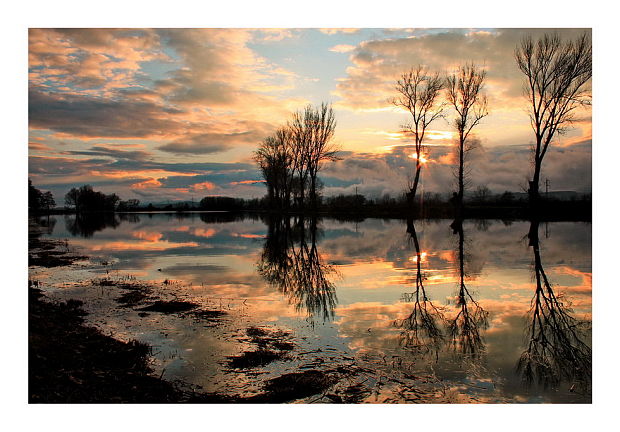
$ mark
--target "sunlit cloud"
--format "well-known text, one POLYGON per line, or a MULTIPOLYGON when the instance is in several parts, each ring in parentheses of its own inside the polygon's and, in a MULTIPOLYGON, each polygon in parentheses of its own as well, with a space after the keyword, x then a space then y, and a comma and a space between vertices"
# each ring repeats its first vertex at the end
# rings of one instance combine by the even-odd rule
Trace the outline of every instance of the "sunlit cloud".
POLYGON ((355 48, 355 46, 346 44, 339 44, 341 45, 336 45, 330 48, 329 51, 339 53, 347 53, 353 51, 355 48))
POLYGON ((156 179, 149 179, 144 181, 132 184, 131 187, 135 189, 157 188, 162 186, 162 183, 156 179))
POLYGON ((206 182, 199 183, 195 184, 192 185, 192 188, 197 191, 206 190, 212 190, 216 188, 216 185, 211 182, 206 181, 206 182))
POLYGON ((358 28, 322 28, 321 27, 320 32, 329 35, 335 35, 340 33, 347 34, 353 34, 357 33, 362 29, 358 28))
MULTIPOLYGON (((72 187, 88 183, 107 193, 115 192, 124 199, 139 198, 144 202, 189 199, 196 193, 260 198, 266 191, 251 156, 259 143, 307 102, 333 101, 337 119, 336 141, 343 149, 344 160, 324 166, 325 195, 356 191, 374 196, 402 193, 412 166, 412 136, 399 129, 408 122, 409 113, 390 104, 396 78, 409 67, 421 63, 444 72, 469 59, 489 71, 486 84, 490 114, 475 132, 484 149, 475 158, 475 185, 487 185, 494 191, 519 191, 529 173, 528 151, 533 138, 522 93, 522 79, 512 57, 515 45, 524 34, 540 35, 545 29, 504 29, 496 30, 460 29, 112 29, 29 29, 29 175, 34 182, 61 197, 72 187), (326 43, 314 45, 315 38, 326 43)), ((549 150, 544 170, 556 190, 591 190, 591 111, 581 110, 573 128, 549 150)), ((445 118, 435 121, 424 137, 425 158, 433 164, 424 174, 421 185, 426 192, 451 190, 454 134, 448 109, 445 118)), ((559 29, 562 37, 575 37, 582 29, 559 29)))

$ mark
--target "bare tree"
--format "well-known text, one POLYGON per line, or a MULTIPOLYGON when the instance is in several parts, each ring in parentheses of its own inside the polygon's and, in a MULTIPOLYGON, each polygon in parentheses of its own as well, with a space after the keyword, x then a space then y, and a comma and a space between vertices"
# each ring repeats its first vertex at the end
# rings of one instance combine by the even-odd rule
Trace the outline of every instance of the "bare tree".
POLYGON ((308 104, 303 110, 295 112, 286 125, 278 129, 275 133, 264 140, 254 154, 254 159, 262 173, 267 186, 267 198, 274 209, 287 210, 290 206, 292 201, 300 210, 304 210, 306 203, 306 197, 308 193, 312 207, 316 209, 320 190, 322 186, 318 174, 326 161, 333 161, 338 160, 338 148, 332 141, 334 135, 336 123, 332 106, 323 102, 318 108, 308 104))
POLYGON ((393 104, 407 110, 411 116, 411 121, 402 127, 413 135, 415 143, 415 154, 416 166, 415 175, 409 180, 408 185, 407 199, 410 207, 413 205, 424 160, 424 152, 423 141, 427 128, 431 123, 442 115, 444 105, 437 101, 444 84, 438 73, 431 73, 420 65, 402 74, 395 87, 399 95, 392 100, 393 104))
POLYGON ((589 104, 591 100, 588 85, 592 75, 592 48, 590 38, 585 33, 574 41, 562 41, 557 34, 545 34, 535 43, 530 36, 524 38, 515 51, 515 56, 518 67, 526 76, 524 88, 529 104, 531 126, 534 131, 536 140, 533 152, 534 171, 532 179, 529 183, 529 195, 531 203, 535 206, 539 199, 539 184, 542 162, 549 146, 556 136, 563 134, 575 119, 575 110, 580 106, 589 104))
POLYGON ((315 209, 318 201, 317 190, 317 176, 325 161, 337 161, 337 156, 338 148, 332 141, 335 130, 336 123, 332 106, 322 102, 321 106, 316 108, 308 107, 305 109, 311 111, 312 122, 311 123, 312 137, 307 153, 308 172, 310 181, 310 200, 311 204, 315 209))
POLYGON ((308 166, 307 161, 308 159, 306 151, 310 146, 312 139, 312 108, 309 104, 304 110, 295 112, 291 120, 288 124, 288 128, 290 129, 292 138, 292 147, 294 166, 293 174, 297 177, 298 184, 297 184, 299 199, 299 206, 303 207, 305 198, 307 179, 308 181, 308 166))
POLYGON ((312 207, 317 205, 317 176, 322 167, 324 162, 337 160, 338 147, 332 141, 336 124, 335 117, 331 105, 323 103, 318 108, 308 104, 303 111, 296 112, 288 125, 292 139, 291 158, 293 171, 297 179, 299 191, 299 205, 303 208, 306 196, 306 188, 310 188, 308 193, 312 207))
POLYGON ((265 138, 254 154, 254 159, 259 167, 267 185, 269 202, 277 208, 282 209, 287 204, 286 199, 288 195, 289 177, 292 176, 290 169, 290 162, 291 158, 290 149, 290 133, 285 129, 280 129, 272 136, 265 138))
POLYGON ((457 203, 457 215, 461 218, 463 207, 463 199, 465 187, 465 159, 466 153, 473 149, 474 142, 468 139, 473 128, 478 125, 483 118, 488 115, 486 95, 482 94, 483 86, 486 72, 472 63, 459 67, 458 71, 447 77, 446 83, 448 100, 455 110, 453 125, 457 129, 459 139, 457 151, 458 155, 458 163, 457 176, 458 182, 457 203))

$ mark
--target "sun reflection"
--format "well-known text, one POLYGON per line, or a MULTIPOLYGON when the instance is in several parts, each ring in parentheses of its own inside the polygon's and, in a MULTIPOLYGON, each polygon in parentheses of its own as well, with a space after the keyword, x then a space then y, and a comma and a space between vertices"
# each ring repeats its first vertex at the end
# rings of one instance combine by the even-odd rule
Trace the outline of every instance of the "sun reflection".
MULTIPOLYGON (((421 252, 420 255, 420 262, 426 262, 427 252, 421 252)), ((410 261, 415 262, 419 261, 418 260, 418 255, 417 255, 410 257, 410 261)))

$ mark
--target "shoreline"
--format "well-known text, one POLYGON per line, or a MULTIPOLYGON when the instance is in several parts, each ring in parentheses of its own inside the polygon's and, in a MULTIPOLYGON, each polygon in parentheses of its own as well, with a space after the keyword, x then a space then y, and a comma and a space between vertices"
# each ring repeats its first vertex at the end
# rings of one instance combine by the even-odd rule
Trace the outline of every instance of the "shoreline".
MULTIPOLYGON (((73 299, 62 301, 52 299, 44 294, 39 281, 28 279, 28 404, 62 404, 137 403, 256 404, 289 403, 299 401, 321 394, 332 403, 358 403, 362 395, 355 388, 334 394, 325 393, 344 378, 357 374, 361 369, 338 366, 328 370, 308 370, 280 375, 265 382, 261 392, 250 396, 227 395, 200 391, 190 384, 182 381, 168 381, 163 376, 157 377, 151 366, 152 346, 135 340, 121 341, 88 324, 84 317, 88 315, 82 301, 73 299)), ((247 351, 236 357, 229 357, 229 366, 238 371, 250 370, 280 358, 285 358, 294 345, 288 341, 287 335, 250 327, 245 332, 260 349, 256 351, 247 351)), ((67 266, 88 257, 72 254, 65 243, 39 239, 35 229, 29 240, 29 266, 38 265, 48 268, 67 266)), ((216 320, 220 317, 212 311, 197 309, 195 304, 181 301, 162 301, 155 297, 153 303, 145 307, 139 298, 148 285, 139 284, 127 288, 128 298, 116 300, 141 310, 168 313, 186 312, 208 320, 216 320)))

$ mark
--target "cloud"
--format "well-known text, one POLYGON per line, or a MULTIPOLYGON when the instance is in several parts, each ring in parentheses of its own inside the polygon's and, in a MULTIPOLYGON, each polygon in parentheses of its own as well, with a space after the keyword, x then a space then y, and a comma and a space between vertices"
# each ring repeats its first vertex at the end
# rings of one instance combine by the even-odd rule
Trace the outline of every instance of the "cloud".
POLYGON ((245 124, 249 129, 237 132, 219 133, 206 133, 190 135, 158 147, 158 150, 176 154, 205 154, 221 152, 231 148, 235 146, 242 145, 254 146, 267 135, 267 131, 271 129, 268 125, 258 123, 253 125, 245 124))
POLYGON ((252 30, 208 29, 162 29, 157 32, 168 46, 174 50, 181 59, 184 66, 171 72, 169 77, 156 81, 156 89, 164 94, 167 99, 173 102, 188 105, 209 103, 211 107, 228 107, 251 103, 255 105, 259 102, 270 105, 271 99, 262 94, 268 91, 291 88, 296 75, 287 70, 272 64, 247 46, 253 39, 252 30))
MULTIPOLYGON (((388 152, 381 154, 357 153, 348 153, 342 160, 326 166, 322 174, 326 179, 325 195, 352 194, 357 189, 359 193, 371 196, 378 197, 386 193, 398 195, 404 192, 408 176, 414 172, 415 161, 409 157, 415 152, 413 146, 409 145, 391 146, 388 152)), ((484 185, 497 194, 506 191, 521 192, 531 174, 531 154, 530 145, 522 145, 481 147, 470 153, 468 165, 470 169, 470 191, 475 189, 478 185, 484 185)), ((592 161, 590 139, 578 144, 565 147, 551 146, 543 162, 543 177, 550 179, 553 190, 575 190, 579 192, 590 192, 592 187, 591 180, 592 161)), ((427 192, 448 193, 455 189, 454 180, 453 147, 448 145, 429 147, 428 163, 423 168, 421 178, 422 191, 427 192)))
MULTIPOLYGON (((473 60, 487 68, 491 114, 476 131, 485 149, 472 157, 473 187, 483 183, 494 191, 518 190, 529 174, 529 141, 532 135, 520 95, 520 76, 512 58, 513 48, 525 32, 537 35, 545 29, 476 31, 468 29, 394 29, 361 31, 357 29, 322 29, 323 34, 340 35, 329 38, 317 34, 316 30, 266 29, 33 29, 29 30, 29 172, 36 184, 48 186, 62 195, 71 187, 89 183, 124 196, 185 198, 207 182, 215 187, 203 191, 247 197, 262 196, 265 190, 258 169, 250 161, 252 150, 295 110, 319 95, 308 79, 287 68, 295 64, 272 53, 277 41, 304 47, 306 36, 333 40, 330 50, 347 56, 328 56, 324 48, 304 51, 304 58, 313 61, 331 57, 343 68, 348 57, 350 65, 335 82, 334 103, 339 123, 337 137, 350 152, 342 152, 343 160, 326 166, 321 174, 327 195, 357 192, 372 196, 402 193, 412 166, 410 138, 387 130, 406 120, 401 112, 396 114, 386 101, 392 95, 394 79, 407 67, 419 63, 447 71, 463 60, 473 60), (340 43, 345 34, 356 34, 347 41, 358 40, 367 34, 369 39, 356 45, 340 43)), ((546 154, 542 176, 550 179, 553 190, 591 190, 591 122, 587 117, 546 154)), ((438 121, 427 135, 430 161, 423 173, 422 184, 424 192, 446 192, 452 189, 452 138, 445 122, 438 121)), ((558 30, 566 38, 579 34, 581 30, 558 30)), ((329 80, 321 76, 318 86, 327 93, 329 80)))
POLYGON ((179 131, 182 125, 173 118, 180 111, 167 109, 153 103, 142 101, 103 99, 96 97, 71 94, 62 95, 42 92, 32 87, 29 92, 29 124, 31 129, 47 129, 76 136, 87 137, 143 138, 169 134, 179 131))
POLYGON ((101 145, 92 147, 88 150, 82 151, 67 151, 62 154, 72 155, 99 156, 109 157, 115 159, 124 159, 136 161, 143 161, 150 157, 151 153, 143 150, 127 150, 115 148, 111 148, 101 145))
POLYGON ((149 179, 144 181, 132 184, 131 188, 137 189, 158 188, 162 186, 161 182, 155 179, 149 179))
POLYGON ((358 28, 323 28, 319 29, 319 31, 324 34, 330 35, 345 34, 353 34, 357 33, 362 29, 358 28))
POLYGON ((216 185, 211 182, 205 181, 207 182, 197 183, 192 185, 192 189, 193 189, 197 191, 202 190, 212 190, 216 188, 216 185))
POLYGON ((80 91, 87 92, 91 90, 106 91, 138 84, 139 72, 142 63, 155 60, 168 61, 168 57, 161 49, 158 35, 154 30, 144 29, 29 29, 29 55, 30 83, 49 89, 56 89, 61 86, 71 86, 80 91))
POLYGON ((329 51, 333 52, 342 53, 347 53, 353 51, 355 48, 355 46, 346 44, 340 44, 330 48, 329 51))
MULTIPOLYGON (((536 38, 549 29, 503 29, 491 31, 472 31, 461 29, 451 29, 402 37, 380 38, 361 42, 351 53, 350 58, 352 65, 346 69, 346 76, 340 78, 333 94, 341 99, 334 105, 339 108, 360 111, 366 111, 386 109, 390 107, 389 99, 395 95, 394 85, 400 75, 413 66, 422 65, 442 73, 450 73, 465 62, 472 62, 486 70, 485 92, 488 96, 490 114, 478 129, 490 139, 506 144, 507 131, 511 132, 508 136, 522 140, 531 135, 528 118, 525 110, 527 103, 522 95, 523 77, 514 60, 514 49, 526 34, 536 38)), ((575 38, 584 31, 579 29, 555 29, 564 39, 575 38)))

